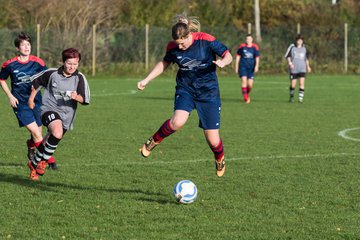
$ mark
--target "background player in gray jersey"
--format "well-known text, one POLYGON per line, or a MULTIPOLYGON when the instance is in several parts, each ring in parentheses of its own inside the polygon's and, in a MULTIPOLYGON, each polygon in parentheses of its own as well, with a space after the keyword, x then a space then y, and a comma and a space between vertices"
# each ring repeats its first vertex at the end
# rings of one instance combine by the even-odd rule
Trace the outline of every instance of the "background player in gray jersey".
POLYGON ((62 51, 63 66, 57 69, 49 69, 44 72, 34 76, 32 91, 28 103, 29 108, 33 109, 35 107, 34 100, 35 95, 39 91, 41 86, 45 88, 42 100, 41 113, 41 120, 44 126, 48 127, 48 136, 45 140, 45 144, 40 145, 36 153, 33 161, 29 161, 28 165, 30 169, 30 178, 33 179, 31 175, 43 175, 45 171, 47 161, 53 154, 66 131, 72 129, 78 103, 85 104, 89 104, 90 100, 90 90, 85 76, 77 70, 81 59, 81 54, 75 48, 70 48, 62 51))
POLYGON ((303 102, 304 94, 305 82, 306 72, 311 72, 311 70, 307 56, 307 50, 303 42, 303 37, 299 34, 296 38, 296 44, 291 44, 286 52, 285 57, 287 59, 289 68, 290 78, 290 103, 294 102, 294 95, 297 79, 299 79, 299 92, 298 99, 301 104, 303 102))

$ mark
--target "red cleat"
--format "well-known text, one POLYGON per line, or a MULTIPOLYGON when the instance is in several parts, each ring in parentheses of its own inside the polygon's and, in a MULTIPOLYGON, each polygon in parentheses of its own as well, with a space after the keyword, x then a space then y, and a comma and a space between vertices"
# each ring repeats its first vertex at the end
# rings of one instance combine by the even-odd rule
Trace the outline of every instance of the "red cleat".
POLYGON ((36 169, 36 173, 41 176, 44 175, 47 163, 45 162, 47 161, 42 160, 44 161, 40 161, 37 166, 36 169))
POLYGON ((31 161, 29 159, 28 164, 28 166, 30 170, 30 174, 29 179, 33 181, 38 181, 39 179, 39 177, 37 173, 35 168, 33 166, 31 161))

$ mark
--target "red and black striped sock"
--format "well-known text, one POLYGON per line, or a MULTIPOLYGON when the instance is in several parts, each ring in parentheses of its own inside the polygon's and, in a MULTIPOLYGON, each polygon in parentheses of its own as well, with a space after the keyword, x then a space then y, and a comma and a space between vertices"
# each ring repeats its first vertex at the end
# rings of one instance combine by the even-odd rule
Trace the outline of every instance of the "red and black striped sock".
POLYGON ((170 125, 170 119, 167 119, 158 130, 152 137, 156 143, 160 143, 163 139, 174 133, 177 130, 173 130, 170 125))
POLYGON ((224 149, 223 144, 221 138, 220 141, 216 147, 211 147, 212 153, 213 151, 216 160, 221 160, 223 158, 224 154, 224 149))
POLYGON ((244 100, 247 101, 248 99, 248 88, 246 87, 242 87, 242 92, 244 100))

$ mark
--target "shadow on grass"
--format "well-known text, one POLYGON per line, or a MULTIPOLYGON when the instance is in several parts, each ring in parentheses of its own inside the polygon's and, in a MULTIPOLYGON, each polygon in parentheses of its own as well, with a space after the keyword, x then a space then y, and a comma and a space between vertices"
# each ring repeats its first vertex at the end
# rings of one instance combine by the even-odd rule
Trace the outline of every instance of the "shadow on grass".
POLYGON ((8 174, 0 173, 0 183, 3 182, 23 186, 25 187, 37 189, 41 191, 54 192, 60 192, 59 188, 78 190, 85 191, 98 191, 102 192, 102 191, 110 193, 125 193, 137 195, 142 194, 146 196, 154 196, 149 198, 144 197, 134 196, 138 201, 155 202, 160 204, 164 204, 175 203, 163 197, 168 197, 168 194, 157 192, 146 191, 139 189, 129 189, 118 187, 120 188, 113 188, 94 186, 75 185, 71 184, 54 182, 47 182, 37 181, 31 181, 26 177, 12 174, 8 174))

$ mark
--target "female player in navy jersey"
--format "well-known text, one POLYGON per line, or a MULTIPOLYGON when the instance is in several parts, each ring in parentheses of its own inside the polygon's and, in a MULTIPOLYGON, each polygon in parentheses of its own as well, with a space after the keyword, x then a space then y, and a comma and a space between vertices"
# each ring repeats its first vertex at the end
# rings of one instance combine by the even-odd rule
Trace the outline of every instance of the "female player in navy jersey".
POLYGON ((235 72, 238 74, 242 81, 242 92, 245 103, 250 103, 250 97, 249 95, 253 87, 254 73, 258 72, 259 66, 259 60, 260 56, 259 49, 258 45, 253 43, 253 38, 249 33, 246 37, 246 43, 241 44, 237 51, 235 67, 235 72))
MULTIPOLYGON (((33 109, 29 109, 27 105, 31 90, 31 82, 30 77, 35 74, 47 69, 43 60, 35 56, 31 55, 31 37, 25 33, 21 32, 14 41, 14 43, 19 55, 3 63, 0 73, 0 85, 8 97, 11 106, 17 118, 20 127, 25 127, 30 133, 30 139, 27 140, 28 154, 29 161, 34 157, 35 149, 37 147, 42 143, 42 130, 40 116, 41 94, 37 93, 35 100, 37 104, 37 107, 33 109), (11 80, 11 91, 10 91, 6 82, 6 81, 9 76, 11 80)), ((53 169, 57 169, 55 161, 52 157, 49 162, 49 166, 53 169)))
POLYGON ((162 61, 158 62, 154 68, 144 80, 138 82, 137 86, 139 90, 143 90, 147 84, 162 73, 172 63, 176 63, 179 68, 176 78, 176 89, 174 105, 174 112, 171 118, 165 121, 156 133, 145 142, 140 150, 143 157, 148 157, 153 149, 165 138, 181 128, 186 122, 192 110, 196 109, 199 117, 199 127, 203 129, 205 137, 215 157, 216 174, 220 177, 224 175, 225 171, 224 151, 222 141, 219 134, 221 105, 219 89, 216 71, 216 67, 222 68, 232 62, 232 57, 227 47, 210 35, 202 32, 196 32, 199 28, 199 22, 194 18, 179 15, 177 23, 172 28, 172 36, 173 40, 168 43, 166 53, 162 61), (216 59, 217 54, 220 58, 216 59))

